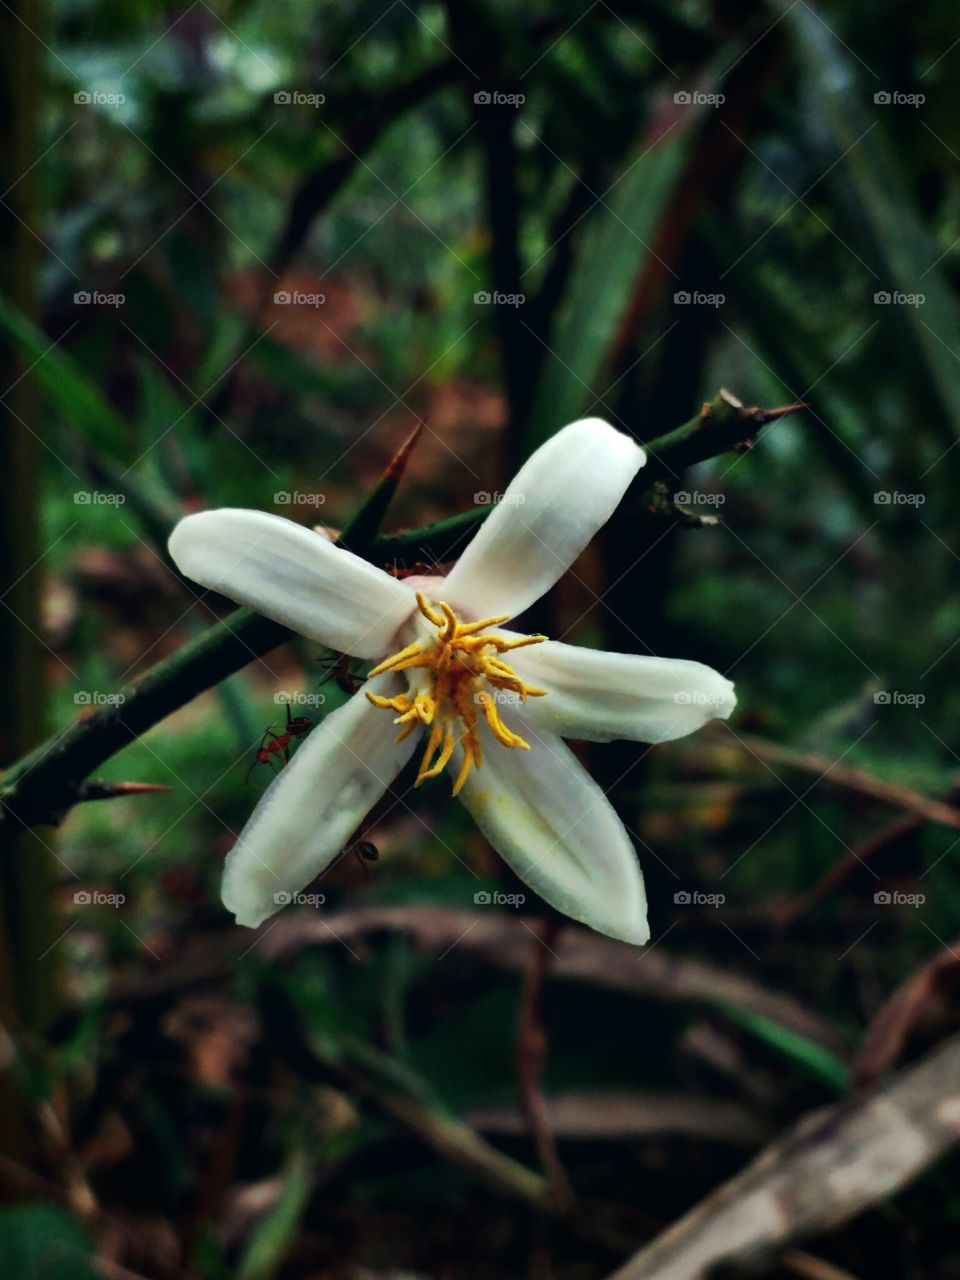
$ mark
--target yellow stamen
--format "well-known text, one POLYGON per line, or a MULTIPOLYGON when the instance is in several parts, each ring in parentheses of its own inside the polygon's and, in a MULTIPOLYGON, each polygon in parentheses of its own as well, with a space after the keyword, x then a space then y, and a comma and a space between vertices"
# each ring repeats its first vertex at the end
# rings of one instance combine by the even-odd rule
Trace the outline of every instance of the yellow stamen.
POLYGON ((475 758, 472 746, 466 736, 461 741, 464 751, 464 757, 462 765, 454 784, 452 793, 454 796, 458 795, 464 784, 475 762, 475 758))
POLYGON ((486 631, 509 620, 507 614, 464 623, 447 602, 430 603, 422 593, 416 594, 420 613, 438 631, 432 643, 416 641, 385 659, 370 672, 371 677, 389 671, 421 670, 408 691, 390 698, 370 692, 366 694, 372 705, 398 713, 394 722, 402 728, 397 740, 402 741, 421 725, 430 729, 415 785, 444 772, 459 741, 463 759, 452 791, 458 795, 473 768, 482 765, 483 748, 480 736, 480 714, 497 742, 507 748, 530 749, 530 744, 504 724, 500 711, 503 693, 522 704, 529 697, 543 697, 547 691, 527 685, 501 655, 546 640, 540 635, 509 638, 486 631))
POLYGON ((368 679, 374 677, 388 670, 395 669, 398 664, 420 653, 422 646, 419 642, 414 642, 395 654, 384 660, 370 671, 368 679))
POLYGON ((529 744, 522 738, 511 731, 503 724, 495 703, 491 695, 487 693, 477 694, 477 699, 483 709, 487 722, 495 736, 505 747, 521 747, 529 750, 529 744))

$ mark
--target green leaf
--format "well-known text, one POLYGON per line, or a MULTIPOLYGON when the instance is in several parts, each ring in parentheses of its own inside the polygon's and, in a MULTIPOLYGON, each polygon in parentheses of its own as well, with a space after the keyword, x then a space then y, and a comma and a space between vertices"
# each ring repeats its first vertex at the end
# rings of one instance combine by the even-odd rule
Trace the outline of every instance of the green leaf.
POLYGON ((124 444, 131 438, 130 426, 115 411, 93 381, 82 372, 78 364, 38 328, 0 295, 0 330, 5 331, 23 350, 33 363, 30 374, 40 385, 47 399, 62 415, 64 419, 82 433, 85 441, 115 460, 120 460, 124 444))
POLYGON ((41 1204, 20 1204, 0 1207, 0 1256, 4 1275, 21 1280, 96 1280, 98 1273, 93 1264, 91 1245, 85 1233, 66 1211, 56 1206, 41 1204))
MULTIPOLYGON (((893 312, 914 345, 918 368, 924 370, 937 400, 948 443, 960 436, 960 318, 950 290, 937 264, 941 255, 938 246, 911 204, 909 184, 903 179, 882 135, 882 126, 862 107, 880 83, 873 79, 868 86, 842 42, 809 5, 778 3, 786 12, 786 25, 791 29, 804 74, 815 95, 819 109, 816 123, 832 132, 832 149, 842 161, 832 169, 831 180, 855 211, 858 234, 872 236, 879 259, 874 262, 882 277, 871 285, 870 303, 873 291, 894 291, 925 295, 923 306, 904 305, 878 313, 881 317, 893 312)), ((870 256, 870 246, 858 239, 858 252, 870 256)), ((902 368, 910 370, 912 360, 903 352, 902 368)))
POLYGON ((278 1200, 258 1225, 236 1272, 236 1280, 269 1280, 277 1274, 294 1240, 296 1232, 311 1193, 312 1182, 306 1158, 298 1153, 291 1162, 284 1176, 284 1185, 278 1200))
POLYGON ((695 131, 691 126, 698 115, 691 106, 690 118, 684 117, 629 166, 611 192, 590 214, 569 284, 557 318, 528 429, 527 450, 532 451, 564 423, 580 416, 605 390, 603 374, 641 270, 650 253, 649 246, 663 212, 677 188, 695 131))
POLYGON ((718 1006, 730 1020, 749 1032, 780 1054, 804 1074, 839 1094, 845 1093, 849 1086, 849 1072, 844 1063, 826 1047, 753 1010, 725 1002, 718 1002, 718 1006))

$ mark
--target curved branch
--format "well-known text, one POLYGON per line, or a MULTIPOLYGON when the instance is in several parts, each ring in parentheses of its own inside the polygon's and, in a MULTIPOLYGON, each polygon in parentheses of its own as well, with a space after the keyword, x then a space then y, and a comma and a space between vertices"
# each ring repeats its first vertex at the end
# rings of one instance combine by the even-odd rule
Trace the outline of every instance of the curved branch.
POLYGON ((276 276, 281 276, 305 242, 316 219, 328 205, 361 161, 360 155, 369 151, 383 133, 400 115, 418 105, 438 90, 456 82, 464 75, 463 68, 452 58, 434 66, 380 94, 365 111, 355 112, 349 131, 342 139, 338 154, 304 178, 294 193, 284 227, 270 256, 271 267, 276 276))
MULTIPOLYGON (((58 822, 82 796, 81 785, 89 774, 143 733, 205 691, 293 637, 291 630, 242 607, 151 669, 136 682, 125 687, 117 701, 76 722, 7 769, 0 784, 0 815, 24 827, 58 822)), ((653 482, 694 463, 731 450, 747 448, 763 426, 803 406, 794 405, 772 410, 745 407, 728 391, 721 391, 687 424, 646 444, 649 459, 632 496, 639 497, 653 482)), ((389 471, 340 538, 373 563, 385 564, 395 557, 430 556, 442 561, 462 545, 464 535, 486 518, 491 507, 481 507, 406 533, 374 539, 370 530, 370 510, 384 511, 385 495, 395 487, 400 475, 389 471)))
POLYGON ((758 1274, 790 1246, 833 1229, 898 1192, 960 1140, 960 1036, 956 1036, 864 1098, 850 1099, 806 1116, 743 1171, 716 1190, 615 1273, 609 1280, 707 1280, 725 1266, 724 1275, 758 1274))

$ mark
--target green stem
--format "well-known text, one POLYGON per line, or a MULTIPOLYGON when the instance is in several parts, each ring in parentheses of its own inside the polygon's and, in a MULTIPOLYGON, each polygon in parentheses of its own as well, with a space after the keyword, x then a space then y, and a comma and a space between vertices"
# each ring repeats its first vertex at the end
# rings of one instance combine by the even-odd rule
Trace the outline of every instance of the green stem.
MULTIPOLYGON (((768 410, 743 406, 729 391, 721 390, 696 416, 673 431, 646 443, 647 463, 639 473, 630 496, 642 495, 655 482, 671 478, 677 479, 685 468, 730 451, 748 449, 765 425, 804 407, 794 405, 768 410)), ((379 538, 373 545, 370 558, 378 564, 403 557, 433 560, 441 563, 461 553, 468 535, 489 515, 491 507, 484 505, 415 529, 379 538)))
MULTIPOLYGON (((291 638, 291 630, 242 607, 148 671, 140 680, 122 690, 124 701, 100 710, 51 739, 7 770, 0 788, 0 803, 6 816, 29 827, 43 821, 59 821, 79 797, 80 785, 91 772, 144 732, 200 694, 291 638)), ((647 443, 648 463, 640 473, 631 497, 638 498, 654 481, 679 473, 684 467, 731 450, 747 448, 762 427, 802 406, 766 410, 744 407, 729 392, 720 391, 696 417, 674 431, 647 443)), ((372 537, 370 511, 382 514, 385 507, 381 481, 339 539, 372 562, 382 564, 401 553, 443 560, 461 548, 466 534, 489 514, 491 507, 482 507, 408 532, 381 538, 372 537)))

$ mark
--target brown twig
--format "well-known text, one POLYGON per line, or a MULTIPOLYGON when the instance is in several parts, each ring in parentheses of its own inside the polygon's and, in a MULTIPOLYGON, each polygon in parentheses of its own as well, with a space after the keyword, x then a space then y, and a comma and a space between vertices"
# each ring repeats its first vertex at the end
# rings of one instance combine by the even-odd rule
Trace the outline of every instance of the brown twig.
MULTIPOLYGON (((803 772, 814 774, 825 783, 845 788, 882 802, 911 812, 926 820, 953 828, 960 828, 960 809, 929 797, 907 786, 879 778, 861 769, 837 763, 828 756, 817 752, 805 752, 749 734, 738 733, 732 738, 747 751, 760 759, 803 772)), ((716 729, 709 732, 716 736, 716 729)))
POLYGON ((305 1026, 293 1002, 275 989, 264 1004, 265 1022, 273 1049, 308 1079, 334 1079, 357 1097, 415 1137, 441 1158, 471 1176, 499 1196, 520 1203, 539 1215, 558 1216, 548 1180, 495 1148, 462 1121, 449 1114, 422 1079, 387 1054, 352 1036, 332 1038, 305 1026))
POLYGON ((864 1041, 853 1062, 854 1087, 866 1088, 891 1068, 902 1053, 911 1034, 923 1017, 939 1001, 949 1001, 960 984, 960 938, 947 945, 930 960, 909 976, 894 992, 874 1016, 867 1030, 864 1041))
POLYGON ((556 917, 549 915, 542 920, 536 929, 523 975, 517 1026, 516 1065, 519 1097, 541 1166, 547 1177, 559 1211, 566 1212, 573 1208, 574 1198, 571 1185, 559 1157, 545 1098, 542 1091, 542 1080, 547 1054, 547 1039, 542 1017, 542 996, 547 972, 560 925, 556 917))
POLYGON ((956 1035, 907 1071, 896 1076, 868 1096, 849 1099, 805 1117, 735 1177, 717 1189, 613 1275, 609 1280, 705 1280, 726 1264, 732 1274, 762 1269, 796 1243, 835 1228, 901 1189, 960 1140, 960 1036, 956 1035))
POLYGON ((925 819, 916 815, 908 815, 888 824, 856 848, 849 851, 809 890, 776 906, 773 923, 777 929, 786 930, 790 928, 821 900, 835 892, 858 867, 863 867, 887 848, 919 830, 925 819))
MULTIPOLYGON (((115 981, 110 1002, 132 1004, 199 985, 231 972, 239 952, 254 945, 267 963, 280 963, 308 946, 330 946, 340 940, 350 943, 384 931, 397 930, 407 935, 413 945, 431 953, 451 951, 482 958, 504 972, 523 972, 529 957, 529 929, 525 920, 485 910, 481 913, 421 905, 368 907, 340 912, 319 920, 314 912, 288 911, 262 927, 258 940, 235 928, 214 937, 153 972, 138 975, 133 982, 115 981)), ((551 968, 551 979, 593 983, 604 989, 694 1005, 734 1004, 749 1009, 845 1057, 845 1042, 836 1027, 791 996, 716 965, 670 953, 663 945, 653 949, 628 946, 571 924, 564 924, 554 946, 556 957, 551 968)))

